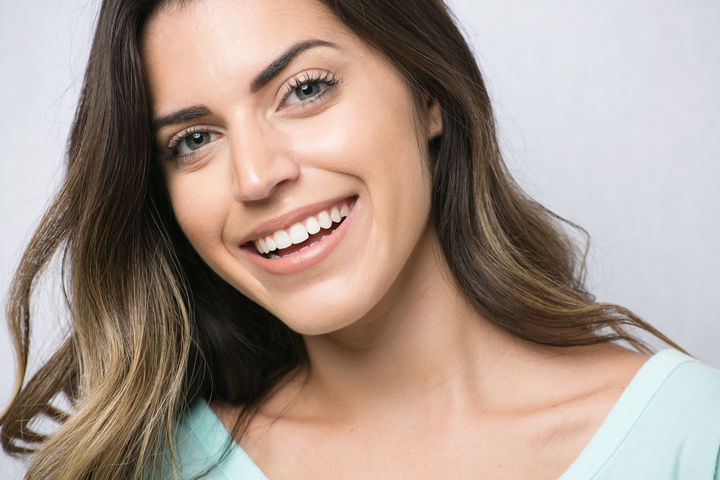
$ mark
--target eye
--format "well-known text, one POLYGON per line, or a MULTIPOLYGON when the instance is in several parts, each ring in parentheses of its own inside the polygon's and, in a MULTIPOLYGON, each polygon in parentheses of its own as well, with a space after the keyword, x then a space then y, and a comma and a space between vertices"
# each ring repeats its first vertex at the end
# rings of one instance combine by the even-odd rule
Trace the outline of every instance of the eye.
POLYGON ((169 142, 168 148, 170 152, 168 156, 171 158, 177 159, 190 156, 199 150, 205 147, 221 137, 221 134, 205 129, 205 127, 196 127, 179 133, 172 137, 169 142))
POLYGON ((306 72, 300 76, 293 78, 289 83, 285 94, 280 104, 279 108, 283 108, 292 105, 310 103, 318 100, 328 93, 342 81, 330 72, 306 72))
POLYGON ((183 154, 182 149, 186 149, 189 151, 185 153, 188 153, 194 151, 202 147, 211 142, 211 134, 208 132, 194 132, 185 136, 176 147, 179 154, 183 154))
POLYGON ((304 101, 317 95, 321 93, 328 86, 322 85, 319 83, 307 83, 294 89, 294 90, 291 94, 286 101, 286 105, 292 104, 304 101))

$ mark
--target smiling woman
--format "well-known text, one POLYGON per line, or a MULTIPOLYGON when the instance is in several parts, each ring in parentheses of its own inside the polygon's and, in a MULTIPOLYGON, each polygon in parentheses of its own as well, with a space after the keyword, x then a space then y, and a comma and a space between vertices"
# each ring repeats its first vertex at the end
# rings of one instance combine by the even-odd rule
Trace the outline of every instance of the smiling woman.
POLYGON ((647 478, 716 478, 720 443, 720 374, 685 355, 671 340, 621 306, 596 302, 583 285, 584 259, 559 218, 526 196, 509 177, 499 152, 489 100, 475 61, 443 4, 432 0, 273 0, 104 1, 71 138, 66 182, 27 250, 13 285, 9 306, 19 363, 17 392, 0 422, 3 448, 12 453, 34 452, 28 478, 422 478, 626 478, 639 471, 647 478), (58 249, 63 251, 72 328, 68 341, 26 384, 31 291, 40 271, 58 249), (647 331, 675 348, 653 355, 630 329, 647 331), (35 432, 30 423, 48 414, 61 424, 51 436, 35 432), (72 401, 69 413, 55 407, 59 395, 72 401))
MULTIPOLYGON (((156 126, 156 143, 163 160, 164 176, 174 214, 186 238, 208 266, 234 288, 278 317, 296 333, 325 334, 348 326, 386 303, 398 300, 386 294, 419 244, 434 245, 433 232, 427 228, 430 208, 430 176, 425 159, 428 141, 440 135, 440 110, 437 103, 416 112, 413 97, 400 73, 318 4, 293 4, 293 16, 281 14, 288 5, 258 6, 234 2, 195 2, 178 9, 168 8, 150 20, 143 35, 143 54, 156 126), (249 49, 235 48, 247 40, 248 33, 273 40, 249 49), (195 58, 191 69, 177 58, 195 58), (308 30, 317 38, 305 39, 308 30), (186 36, 175 32, 198 32, 186 36)), ((436 283, 438 270, 426 273, 424 281, 436 283)), ((423 246, 422 256, 433 251, 423 246)))

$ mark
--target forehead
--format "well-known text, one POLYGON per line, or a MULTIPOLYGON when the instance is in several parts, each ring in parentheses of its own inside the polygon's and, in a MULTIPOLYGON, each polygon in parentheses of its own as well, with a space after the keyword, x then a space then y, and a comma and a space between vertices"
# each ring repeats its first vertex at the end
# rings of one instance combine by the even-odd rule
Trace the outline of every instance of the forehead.
POLYGON ((187 33, 193 35, 202 35, 208 39, 218 41, 230 36, 241 35, 259 42, 249 44, 256 48, 264 46, 282 38, 284 33, 291 35, 299 30, 305 30, 308 34, 320 29, 324 31, 343 30, 343 25, 325 5, 315 0, 186 0, 181 2, 167 2, 151 15, 144 30, 144 40, 154 40, 164 32, 169 33, 171 38, 179 33, 187 33))
POLYGON ((274 59, 290 45, 299 41, 318 38, 346 45, 356 40, 352 34, 324 5, 312 0, 195 0, 179 6, 168 6, 157 11, 148 20, 141 39, 142 55, 152 86, 160 76, 166 84, 169 77, 184 76, 190 77, 197 73, 209 80, 222 78, 224 82, 229 78, 243 81, 266 66, 268 61, 274 59))
POLYGON ((341 49, 313 48, 303 55, 309 68, 327 65, 328 58, 359 65, 371 55, 364 43, 356 36, 324 5, 314 0, 194 0, 179 6, 170 6, 160 9, 149 18, 141 38, 141 51, 146 71, 154 114, 159 115, 190 105, 203 104, 215 109, 232 102, 238 106, 252 99, 247 94, 253 78, 293 44, 317 38, 338 45, 341 49))

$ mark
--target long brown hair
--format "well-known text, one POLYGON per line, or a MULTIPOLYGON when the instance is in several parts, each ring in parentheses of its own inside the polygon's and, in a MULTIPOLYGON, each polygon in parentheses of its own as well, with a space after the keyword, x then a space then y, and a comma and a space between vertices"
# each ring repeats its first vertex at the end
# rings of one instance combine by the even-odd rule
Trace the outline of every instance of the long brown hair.
MULTIPOLYGON (((148 97, 139 45, 147 17, 171 1, 104 0, 101 10, 67 151, 67 172, 63 186, 42 220, 21 261, 10 291, 7 314, 18 357, 17 385, 12 401, 0 420, 2 447, 12 454, 35 452, 27 474, 31 478, 141 478, 172 442, 173 425, 188 403, 198 396, 244 406, 242 418, 248 418, 281 380, 308 362, 302 337, 219 278, 195 253, 176 224, 153 147, 148 97), (26 382, 32 293, 44 268, 56 256, 60 256, 72 329, 63 346, 26 382), (61 425, 49 436, 34 432, 31 423, 45 414, 61 425), (72 414, 53 406, 59 394, 72 401, 72 414)), ((441 0, 323 0, 324 4, 346 25, 388 59, 402 73, 417 102, 432 97, 442 108, 443 135, 431 141, 432 217, 448 264, 463 292, 484 316, 518 337, 543 345, 573 346, 625 340, 642 352, 650 351, 627 327, 643 330, 679 349, 674 343, 625 308, 597 301, 584 287, 585 252, 574 243, 567 227, 576 228, 526 196, 509 175, 501 156, 488 94, 472 53, 441 0)))

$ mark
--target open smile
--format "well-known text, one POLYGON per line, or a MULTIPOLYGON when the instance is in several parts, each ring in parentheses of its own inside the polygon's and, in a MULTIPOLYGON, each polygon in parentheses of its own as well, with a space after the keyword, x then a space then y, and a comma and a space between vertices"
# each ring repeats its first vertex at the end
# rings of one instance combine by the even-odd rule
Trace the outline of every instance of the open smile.
POLYGON ((286 229, 279 229, 268 235, 257 239, 253 243, 257 251, 266 258, 275 259, 286 257, 310 247, 323 240, 337 228, 349 214, 355 204, 355 198, 349 200, 345 200, 329 208, 322 210, 291 225, 286 229))
POLYGON ((292 222, 287 222, 280 228, 275 227, 268 233, 264 233, 244 243, 241 248, 250 258, 253 262, 271 273, 280 274, 286 274, 297 273, 318 263, 330 254, 339 243, 348 227, 357 202, 357 196, 343 199, 292 222))

